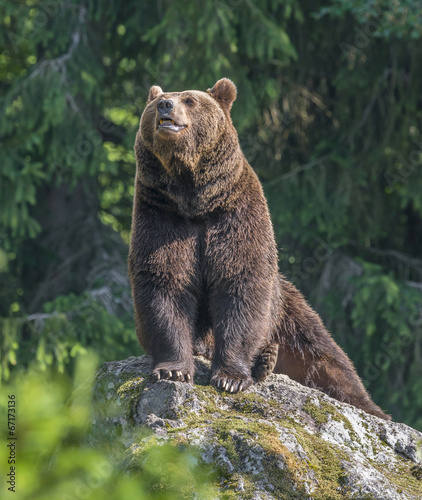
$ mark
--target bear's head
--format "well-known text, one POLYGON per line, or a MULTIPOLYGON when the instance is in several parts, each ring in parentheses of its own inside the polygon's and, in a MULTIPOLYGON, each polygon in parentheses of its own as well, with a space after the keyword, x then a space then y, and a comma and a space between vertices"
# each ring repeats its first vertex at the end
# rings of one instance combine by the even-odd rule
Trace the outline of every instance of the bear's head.
POLYGON ((169 173, 174 172, 174 162, 180 162, 193 171, 202 157, 219 149, 224 135, 228 135, 237 139, 237 135, 230 118, 230 110, 237 93, 234 82, 224 77, 206 92, 191 90, 180 92, 164 92, 158 85, 150 88, 146 107, 141 118, 139 134, 143 143, 160 161, 169 173))

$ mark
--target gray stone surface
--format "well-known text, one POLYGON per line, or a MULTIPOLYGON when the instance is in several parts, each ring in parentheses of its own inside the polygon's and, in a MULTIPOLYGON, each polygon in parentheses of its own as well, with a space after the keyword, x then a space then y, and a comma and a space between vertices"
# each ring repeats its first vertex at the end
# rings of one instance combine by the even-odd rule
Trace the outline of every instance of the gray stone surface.
POLYGON ((94 388, 93 442, 95 446, 95 431, 119 440, 129 455, 147 446, 152 439, 171 443, 182 442, 199 450, 202 461, 217 467, 221 492, 233 492, 234 498, 263 499, 294 498, 328 499, 335 498, 394 500, 422 498, 422 455, 422 434, 401 423, 387 422, 348 405, 337 401, 316 390, 304 387, 283 375, 272 375, 265 381, 254 385, 245 393, 233 395, 217 391, 208 385, 210 374, 210 363, 200 357, 196 359, 195 385, 169 381, 148 382, 151 365, 150 357, 144 356, 104 364, 96 377, 94 388), (148 437, 139 437, 139 429, 150 429, 148 437))

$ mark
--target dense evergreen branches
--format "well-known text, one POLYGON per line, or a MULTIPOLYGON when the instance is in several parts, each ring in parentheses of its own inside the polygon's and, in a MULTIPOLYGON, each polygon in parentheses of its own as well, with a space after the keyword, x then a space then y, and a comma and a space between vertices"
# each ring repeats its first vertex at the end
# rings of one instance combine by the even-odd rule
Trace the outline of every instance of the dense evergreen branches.
POLYGON ((156 83, 168 90, 195 88, 205 90, 223 75, 236 81, 240 95, 232 110, 244 152, 262 179, 269 201, 277 234, 282 270, 299 285, 325 318, 334 335, 351 356, 377 402, 395 416, 421 428, 422 390, 422 171, 422 95, 421 12, 418 0, 368 3, 361 0, 334 0, 330 3, 301 0, 227 0, 136 2, 0 0, 1 23, 0 38, 0 136, 2 155, 0 166, 0 322, 3 378, 15 363, 67 367, 77 351, 93 344, 103 360, 137 353, 125 277, 125 246, 130 226, 134 164, 132 145, 149 86, 156 83))

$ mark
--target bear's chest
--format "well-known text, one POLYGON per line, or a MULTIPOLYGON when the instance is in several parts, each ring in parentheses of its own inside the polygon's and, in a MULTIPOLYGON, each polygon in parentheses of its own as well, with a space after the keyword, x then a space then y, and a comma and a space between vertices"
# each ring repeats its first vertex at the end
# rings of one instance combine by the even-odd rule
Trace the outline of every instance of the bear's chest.
POLYGON ((194 222, 199 221, 204 221, 210 218, 215 218, 215 213, 227 208, 228 202, 230 195, 230 191, 224 191, 213 185, 197 186, 186 183, 184 184, 180 182, 157 187, 153 190, 149 189, 146 198, 150 204, 160 209, 171 211, 183 218, 188 219, 194 222))

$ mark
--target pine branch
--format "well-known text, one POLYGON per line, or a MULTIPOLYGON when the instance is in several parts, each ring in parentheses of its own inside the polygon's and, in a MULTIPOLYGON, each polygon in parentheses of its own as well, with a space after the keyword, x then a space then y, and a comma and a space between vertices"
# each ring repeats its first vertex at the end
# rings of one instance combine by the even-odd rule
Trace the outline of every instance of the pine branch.
POLYGON ((372 253, 382 256, 391 257, 398 261, 407 265, 407 266, 422 275, 422 260, 410 256, 396 250, 385 250, 374 248, 367 249, 372 253))
POLYGON ((67 52, 59 57, 52 59, 47 60, 40 62, 30 75, 30 78, 34 78, 43 72, 48 68, 50 68, 54 71, 62 73, 62 81, 65 82, 67 70, 66 63, 70 60, 79 44, 81 39, 81 35, 80 26, 86 23, 86 8, 82 5, 79 10, 78 20, 79 22, 77 29, 73 33, 71 37, 71 43, 67 52))
POLYGON ((18 318, 24 322, 34 322, 35 329, 37 333, 39 333, 43 330, 45 322, 45 320, 47 320, 51 318, 59 316, 58 312, 54 311, 53 313, 35 313, 23 318, 18 318))
POLYGON ((412 281, 405 281, 405 284, 410 287, 415 288, 422 291, 422 283, 420 283, 412 281))
POLYGON ((305 164, 299 166, 283 175, 265 183, 264 186, 269 187, 274 185, 299 173, 310 169, 324 162, 331 155, 329 154, 323 156, 305 164))

